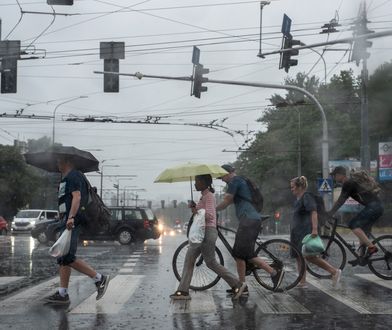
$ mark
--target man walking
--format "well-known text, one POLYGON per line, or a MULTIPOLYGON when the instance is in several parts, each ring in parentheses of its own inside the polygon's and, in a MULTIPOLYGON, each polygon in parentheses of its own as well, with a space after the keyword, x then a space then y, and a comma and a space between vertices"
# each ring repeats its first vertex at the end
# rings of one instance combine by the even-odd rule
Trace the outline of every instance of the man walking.
POLYGON ((81 228, 85 223, 86 219, 81 207, 86 205, 88 200, 88 187, 83 175, 76 170, 71 158, 67 157, 59 157, 57 161, 58 168, 61 173, 62 177, 59 188, 58 194, 59 212, 64 223, 63 230, 72 230, 70 249, 68 254, 57 259, 59 265, 60 285, 59 289, 52 295, 45 298, 44 301, 49 304, 69 304, 68 287, 72 268, 88 276, 94 281, 97 291, 96 301, 102 298, 107 288, 110 279, 109 275, 103 275, 97 272, 89 265, 84 261, 76 257, 76 253, 79 235, 81 228))
MULTIPOLYGON (((252 193, 245 179, 236 175, 234 167, 228 164, 221 166, 229 173, 220 178, 222 181, 226 182, 228 186, 222 202, 215 209, 220 212, 234 202, 237 217, 239 221, 239 225, 236 233, 233 251, 237 266, 237 270, 240 282, 245 283, 246 263, 247 261, 264 270, 270 274, 274 290, 278 289, 282 281, 284 274, 284 270, 272 268, 269 264, 256 255, 255 250, 255 244, 261 229, 261 217, 252 203, 252 193)), ((244 294, 248 291, 246 287, 244 294)))

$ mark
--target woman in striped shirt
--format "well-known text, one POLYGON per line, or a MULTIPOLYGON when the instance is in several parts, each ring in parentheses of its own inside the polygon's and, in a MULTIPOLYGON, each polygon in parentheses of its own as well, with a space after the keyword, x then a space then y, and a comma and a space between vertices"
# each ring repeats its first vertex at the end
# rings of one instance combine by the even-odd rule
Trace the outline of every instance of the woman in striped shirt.
POLYGON ((199 175, 195 177, 195 187, 197 191, 201 191, 201 198, 197 205, 191 206, 193 215, 200 209, 205 209, 205 235, 202 243, 189 243, 189 247, 185 259, 182 277, 178 288, 176 292, 170 296, 174 300, 188 300, 192 298, 189 295, 189 288, 191 281, 195 262, 197 258, 201 253, 207 266, 227 282, 233 290, 233 295, 232 299, 238 299, 246 287, 246 283, 241 283, 237 277, 216 261, 215 256, 215 246, 218 235, 216 227, 216 203, 214 193, 214 188, 212 188, 212 176, 208 174, 206 175, 199 175))

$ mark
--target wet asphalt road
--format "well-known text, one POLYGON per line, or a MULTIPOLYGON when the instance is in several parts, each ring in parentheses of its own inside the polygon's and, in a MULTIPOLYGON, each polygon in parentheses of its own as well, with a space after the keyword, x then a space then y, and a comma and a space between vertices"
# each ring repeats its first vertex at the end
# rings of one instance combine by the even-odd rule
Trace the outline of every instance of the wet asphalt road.
MULTIPOLYGON (((41 298, 53 292, 58 285, 56 261, 48 255, 48 247, 40 244, 27 235, 0 237, 0 329, 199 329, 392 329, 392 280, 377 284, 367 268, 346 266, 339 290, 332 289, 328 281, 312 281, 307 289, 294 288, 286 293, 272 293, 262 288, 249 277, 250 295, 247 303, 234 305, 225 293, 227 286, 222 280, 212 289, 201 292, 191 292, 192 301, 170 303, 169 295, 176 289, 177 283, 172 272, 171 261, 174 250, 186 237, 178 233, 177 237, 166 236, 158 240, 149 240, 140 245, 121 246, 115 242, 92 242, 78 248, 79 256, 101 272, 113 276, 108 291, 98 304, 95 300, 95 287, 90 279, 73 272, 70 288, 71 306, 54 308, 42 304, 41 298)), ((228 267, 234 271, 234 263, 225 256, 228 267)))

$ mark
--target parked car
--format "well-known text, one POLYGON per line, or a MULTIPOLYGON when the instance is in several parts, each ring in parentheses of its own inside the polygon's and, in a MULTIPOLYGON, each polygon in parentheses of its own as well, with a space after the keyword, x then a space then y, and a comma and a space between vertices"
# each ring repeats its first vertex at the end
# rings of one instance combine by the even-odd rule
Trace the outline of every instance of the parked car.
MULTIPOLYGON (((149 239, 156 239, 161 236, 161 232, 158 227, 158 221, 152 210, 149 208, 137 207, 110 207, 111 215, 111 219, 108 227, 97 232, 85 231, 81 230, 80 237, 81 240, 116 240, 124 245, 132 243, 130 242, 142 241, 149 239)), ((52 223, 47 226, 45 234, 48 239, 54 241, 59 237, 61 229, 61 223, 52 223)))
POLYGON ((53 210, 31 209, 26 209, 24 210, 20 210, 16 215, 13 220, 11 225, 11 229, 13 233, 20 232, 27 232, 31 231, 38 222, 53 219, 59 219, 59 214, 57 210, 53 210))
POLYGON ((59 223, 59 218, 54 218, 56 219, 49 219, 40 221, 34 225, 34 226, 31 231, 31 236, 39 241, 40 243, 45 244, 49 242, 49 238, 47 236, 46 231, 49 225, 54 224, 56 224, 55 225, 59 223))
POLYGON ((1 216, 0 217, 0 235, 7 235, 8 231, 8 224, 6 220, 1 216))

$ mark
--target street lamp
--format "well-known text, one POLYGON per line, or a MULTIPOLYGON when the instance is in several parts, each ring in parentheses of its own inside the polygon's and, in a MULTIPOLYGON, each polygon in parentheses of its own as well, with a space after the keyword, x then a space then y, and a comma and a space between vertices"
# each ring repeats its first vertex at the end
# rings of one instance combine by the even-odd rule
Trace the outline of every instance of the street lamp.
POLYGON ((87 98, 89 97, 87 96, 82 96, 84 95, 73 98, 67 100, 58 104, 55 108, 53 113, 53 117, 52 134, 52 145, 54 145, 55 141, 55 118, 57 109, 62 105, 66 103, 68 103, 78 99, 87 98))

